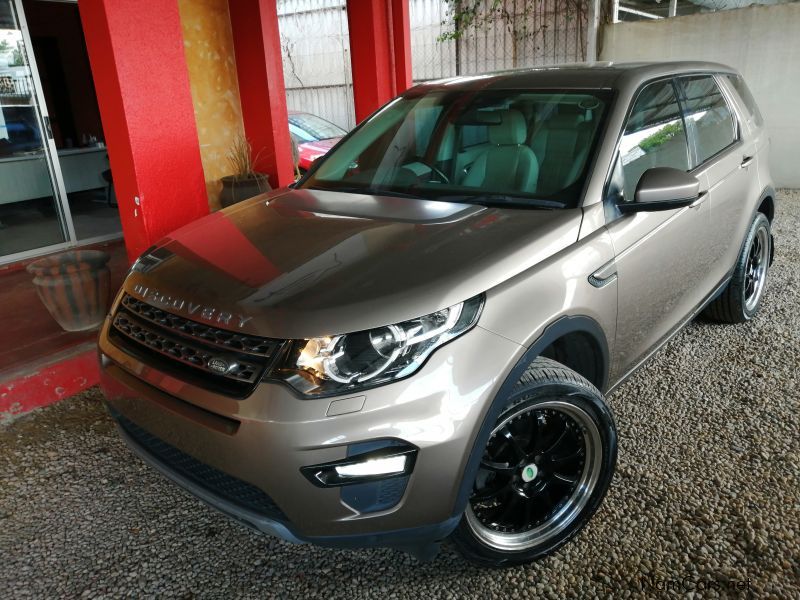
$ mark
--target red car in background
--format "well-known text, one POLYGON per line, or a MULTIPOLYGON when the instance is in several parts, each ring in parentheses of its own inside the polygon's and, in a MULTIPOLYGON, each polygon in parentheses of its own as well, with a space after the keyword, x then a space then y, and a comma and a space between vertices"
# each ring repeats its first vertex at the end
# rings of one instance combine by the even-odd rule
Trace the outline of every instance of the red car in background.
POLYGON ((338 126, 318 116, 309 113, 290 111, 288 117, 290 133, 298 144, 299 156, 299 167, 302 173, 307 171, 315 159, 327 153, 347 132, 338 126))

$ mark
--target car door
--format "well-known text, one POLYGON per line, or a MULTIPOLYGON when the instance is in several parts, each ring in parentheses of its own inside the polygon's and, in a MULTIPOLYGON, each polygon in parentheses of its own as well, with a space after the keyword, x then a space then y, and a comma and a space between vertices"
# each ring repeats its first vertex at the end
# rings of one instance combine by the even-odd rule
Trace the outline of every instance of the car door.
MULTIPOLYGON (((643 359, 682 322, 708 291, 707 261, 704 255, 709 221, 708 204, 703 196, 691 206, 672 210, 621 214, 614 206, 620 202, 632 202, 639 179, 646 170, 656 167, 670 167, 686 171, 690 170, 689 146, 674 84, 670 78, 648 84, 636 95, 619 143, 619 150, 607 194, 613 205, 607 213, 607 226, 615 251, 615 263, 618 282, 618 321, 613 364, 614 379, 623 376, 643 359)), ((701 192, 707 184, 701 180, 701 192)))
POLYGON ((740 251, 741 246, 752 217, 752 211, 759 192, 757 166, 754 162, 756 150, 754 141, 742 139, 741 127, 737 115, 724 95, 716 78, 711 73, 681 77, 676 80, 691 148, 693 174, 707 178, 708 184, 708 202, 712 227, 707 232, 709 275, 715 283, 720 283, 730 275, 740 251))
POLYGON ((751 148, 755 151, 755 161, 758 172, 758 186, 759 192, 763 191, 764 187, 773 183, 769 174, 769 135, 764 123, 763 117, 749 88, 742 77, 737 74, 729 73, 717 78, 723 90, 727 89, 730 98, 736 106, 742 126, 742 134, 745 139, 744 146, 745 151, 751 148))

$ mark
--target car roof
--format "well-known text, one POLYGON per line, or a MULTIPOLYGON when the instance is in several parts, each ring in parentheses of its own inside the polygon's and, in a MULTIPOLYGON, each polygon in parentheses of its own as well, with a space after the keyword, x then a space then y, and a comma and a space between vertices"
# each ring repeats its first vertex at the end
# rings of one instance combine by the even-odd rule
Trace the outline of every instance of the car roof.
POLYGON ((738 74, 735 69, 719 63, 696 61, 671 61, 667 62, 611 62, 579 63, 538 67, 520 70, 507 71, 481 75, 455 77, 422 83, 412 88, 406 94, 425 93, 438 90, 464 91, 543 88, 560 89, 617 89, 629 87, 636 88, 647 81, 656 78, 665 76, 698 72, 720 72, 738 74))

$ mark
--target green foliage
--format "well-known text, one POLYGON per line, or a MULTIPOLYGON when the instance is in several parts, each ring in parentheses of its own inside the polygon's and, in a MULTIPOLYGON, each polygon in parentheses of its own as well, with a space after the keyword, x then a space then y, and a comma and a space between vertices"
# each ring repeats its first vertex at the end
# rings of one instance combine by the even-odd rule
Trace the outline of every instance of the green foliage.
MULTIPOLYGON (((502 18, 502 6, 505 0, 444 0, 449 6, 448 12, 453 29, 443 33, 438 37, 439 41, 455 40, 459 39, 471 28, 480 29, 488 26, 495 21, 502 18)), ((527 3, 525 3, 527 11, 527 3)))
MULTIPOLYGON (((501 23, 515 38, 520 39, 532 36, 542 29, 547 28, 546 24, 534 24, 532 17, 537 10, 538 0, 525 0, 518 2, 511 0, 443 0, 448 6, 448 19, 441 24, 452 27, 437 37, 439 42, 460 39, 469 33, 489 29, 494 23, 501 23)), ((556 4, 556 9, 568 21, 575 19, 576 15, 585 11, 589 0, 559 0, 556 4)))
POLYGON ((24 55, 20 49, 17 48, 12 51, 12 60, 9 66, 23 66, 26 64, 24 55))
POLYGON ((638 145, 645 152, 649 152, 656 149, 671 139, 676 135, 682 131, 682 125, 680 122, 677 122, 666 125, 657 132, 643 139, 638 145))

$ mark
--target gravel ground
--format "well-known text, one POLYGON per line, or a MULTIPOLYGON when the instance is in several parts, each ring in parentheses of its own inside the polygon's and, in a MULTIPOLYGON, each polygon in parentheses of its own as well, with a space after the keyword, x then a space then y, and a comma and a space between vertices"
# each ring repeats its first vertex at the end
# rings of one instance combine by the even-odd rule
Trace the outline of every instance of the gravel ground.
POLYGON ((7 597, 101 596, 398 598, 517 597, 726 597, 752 595, 777 598, 800 597, 800 412, 798 404, 800 329, 800 192, 784 192, 777 222, 778 251, 762 312, 750 325, 730 326, 694 322, 609 399, 617 418, 621 443, 618 470, 602 509, 579 537, 555 555, 528 567, 494 571, 472 568, 447 547, 434 562, 423 564, 392 550, 340 551, 292 545, 255 534, 219 515, 161 478, 125 448, 100 405, 97 389, 23 417, 0 429, 0 595, 7 597), (739 591, 727 587, 739 580, 745 588, 739 591))

